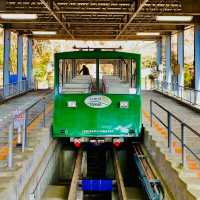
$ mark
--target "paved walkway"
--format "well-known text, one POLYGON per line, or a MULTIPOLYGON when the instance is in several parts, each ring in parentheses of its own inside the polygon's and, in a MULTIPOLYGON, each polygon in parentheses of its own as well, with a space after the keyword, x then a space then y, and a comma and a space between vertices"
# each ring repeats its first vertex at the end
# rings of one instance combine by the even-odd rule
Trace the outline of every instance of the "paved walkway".
POLYGON ((37 101, 47 93, 45 92, 41 92, 41 91, 39 92, 30 92, 22 96, 17 97, 13 99, 9 100, 6 102, 0 105, 0 127, 8 121, 15 115, 16 111, 22 111, 29 107, 34 103, 37 101))
MULTIPOLYGON (((7 129, 0 129, 0 170, 2 166, 3 167, 7 166, 7 161, 6 161, 8 154, 8 126, 7 129)), ((42 92, 38 93, 34 92, 35 93, 27 94, 27 95, 20 98, 22 103, 23 101, 24 103, 24 105, 20 104, 18 99, 14 99, 15 104, 11 104, 10 106, 12 107, 14 105, 20 105, 22 110, 28 107, 34 103, 47 93, 46 92, 42 92), (25 101, 28 100, 28 102, 25 101)), ((31 133, 35 133, 34 131, 44 127, 43 121, 44 123, 44 117, 43 113, 41 113, 39 114, 37 106, 35 110, 35 107, 31 112, 38 114, 35 116, 37 116, 27 128, 27 132, 30 136, 31 133)), ((50 104, 46 105, 45 114, 45 125, 46 127, 50 127, 52 115, 52 103, 48 103, 50 104)), ((15 148, 18 142, 18 135, 16 131, 14 131, 13 139, 14 155, 16 155, 16 152, 21 151, 21 147, 20 150, 19 150, 15 148)), ((10 118, 12 114, 10 116, 9 114, 12 113, 12 110, 9 106, 9 109, 10 113, 8 113, 8 118, 5 120, 4 121, 8 120, 9 116, 10 118)), ((4 106, 2 104, 0 107, 1 110, 1 106, 4 106)), ((29 145, 29 141, 27 141, 28 143, 29 145)), ((2 108, 5 108, 5 104, 4 107, 2 108)))
MULTIPOLYGON (((184 122, 190 126, 197 131, 200 132, 200 114, 194 111, 187 107, 180 104, 176 101, 172 99, 168 98, 163 95, 156 92, 150 91, 144 91, 143 94, 143 108, 144 110, 149 112, 150 110, 150 99, 152 99, 156 101, 161 105, 171 112, 184 122)), ((161 118, 166 120, 164 113, 160 112, 160 109, 153 109, 158 111, 158 114, 161 118)))

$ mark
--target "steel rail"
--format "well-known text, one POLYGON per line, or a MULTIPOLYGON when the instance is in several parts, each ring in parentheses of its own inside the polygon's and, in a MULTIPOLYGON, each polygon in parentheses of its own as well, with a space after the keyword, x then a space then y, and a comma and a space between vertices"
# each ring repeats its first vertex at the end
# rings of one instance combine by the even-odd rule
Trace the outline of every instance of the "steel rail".
POLYGON ((113 162, 114 166, 115 176, 117 182, 117 186, 119 195, 119 199, 122 200, 128 200, 126 190, 124 185, 123 178, 121 172, 119 163, 117 153, 115 149, 113 152, 113 162))
POLYGON ((67 199, 70 200, 76 200, 77 192, 78 184, 80 176, 81 170, 82 158, 83 154, 82 150, 78 150, 80 151, 78 152, 75 164, 74 171, 71 183, 69 192, 68 197, 67 199))

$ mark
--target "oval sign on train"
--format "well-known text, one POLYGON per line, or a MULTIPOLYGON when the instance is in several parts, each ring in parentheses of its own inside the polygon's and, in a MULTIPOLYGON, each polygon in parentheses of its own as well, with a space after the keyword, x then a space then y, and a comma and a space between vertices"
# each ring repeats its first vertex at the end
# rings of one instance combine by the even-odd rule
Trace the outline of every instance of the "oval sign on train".
POLYGON ((112 103, 111 99, 105 96, 101 95, 93 95, 88 97, 87 97, 84 102, 88 107, 95 108, 103 108, 107 107, 112 103))

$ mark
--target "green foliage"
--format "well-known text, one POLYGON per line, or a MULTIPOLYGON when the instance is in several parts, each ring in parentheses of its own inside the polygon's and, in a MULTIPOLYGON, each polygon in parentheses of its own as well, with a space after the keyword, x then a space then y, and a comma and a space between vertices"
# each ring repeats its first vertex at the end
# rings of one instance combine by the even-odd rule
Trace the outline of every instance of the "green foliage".
POLYGON ((151 68, 157 66, 157 64, 156 59, 149 56, 147 56, 143 58, 142 61, 142 66, 146 68, 151 68))
POLYGON ((34 48, 34 52, 33 63, 34 69, 33 74, 34 72, 34 77, 38 80, 46 80, 47 76, 47 66, 50 60, 51 54, 48 47, 48 43, 47 43, 40 41, 35 41, 34 48))
POLYGON ((187 87, 192 87, 193 74, 193 70, 191 69, 193 69, 193 65, 191 64, 185 64, 184 75, 184 85, 187 87))

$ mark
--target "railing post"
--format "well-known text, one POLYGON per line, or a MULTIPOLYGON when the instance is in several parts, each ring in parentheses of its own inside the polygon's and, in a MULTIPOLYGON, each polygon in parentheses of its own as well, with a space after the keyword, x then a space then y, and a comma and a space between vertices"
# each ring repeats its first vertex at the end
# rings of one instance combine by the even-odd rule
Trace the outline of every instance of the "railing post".
POLYGON ((200 97, 199 90, 194 90, 195 96, 195 105, 199 105, 199 101, 200 97))
POLYGON ((176 96, 176 83, 172 83, 172 85, 174 96, 176 96))
POLYGON ((43 101, 43 127, 47 126, 46 125, 45 114, 46 109, 45 102, 45 98, 43 101))
POLYGON ((181 123, 181 139, 182 153, 182 166, 185 167, 186 161, 186 155, 185 140, 184 125, 185 124, 181 123))
POLYGON ((190 91, 190 102, 192 105, 192 98, 191 91, 193 90, 189 89, 190 91))
POLYGON ((9 126, 8 141, 8 167, 10 170, 13 166, 13 123, 14 125, 13 119, 11 123, 9 126))
POLYGON ((150 102, 150 125, 152 128, 153 122, 153 118, 152 107, 152 103, 153 103, 151 99, 150 102))
POLYGON ((28 110, 25 110, 24 115, 24 127, 22 137, 22 152, 24 152, 25 148, 27 145, 27 132, 28 118, 28 110))
POLYGON ((196 89, 195 91, 194 89, 194 104, 192 105, 196 105, 197 101, 196 89))
POLYGON ((183 93, 184 87, 181 86, 181 102, 183 98, 183 93))
POLYGON ((168 144, 169 152, 172 153, 172 140, 171 125, 171 115, 168 111, 167 113, 168 123, 168 144))

